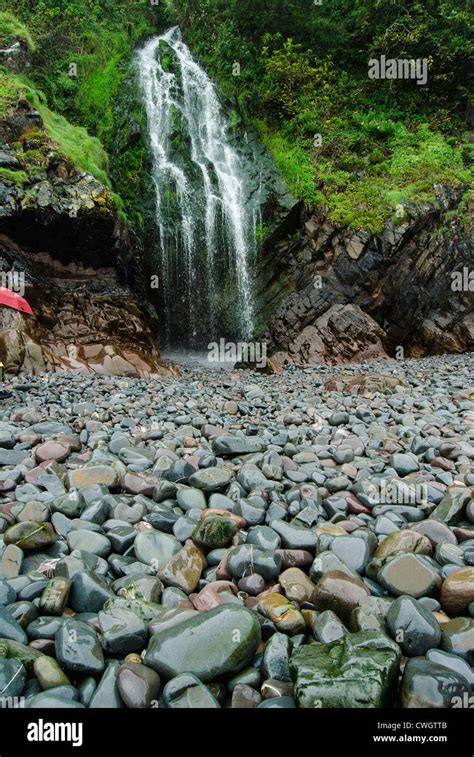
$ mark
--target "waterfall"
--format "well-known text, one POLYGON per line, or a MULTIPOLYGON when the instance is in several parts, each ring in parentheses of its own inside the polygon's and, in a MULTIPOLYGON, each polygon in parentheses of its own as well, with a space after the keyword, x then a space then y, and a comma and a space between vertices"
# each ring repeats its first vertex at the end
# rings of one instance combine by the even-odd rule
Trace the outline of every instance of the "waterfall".
POLYGON ((214 84, 182 41, 179 27, 174 27, 164 34, 148 41, 138 54, 139 75, 146 109, 153 166, 153 180, 156 196, 156 214, 157 248, 160 270, 161 317, 163 324, 162 338, 166 346, 201 348, 222 337, 249 338, 252 332, 252 285, 251 268, 256 248, 255 231, 259 216, 259 207, 254 188, 248 187, 246 160, 230 140, 231 126, 217 95, 214 84))

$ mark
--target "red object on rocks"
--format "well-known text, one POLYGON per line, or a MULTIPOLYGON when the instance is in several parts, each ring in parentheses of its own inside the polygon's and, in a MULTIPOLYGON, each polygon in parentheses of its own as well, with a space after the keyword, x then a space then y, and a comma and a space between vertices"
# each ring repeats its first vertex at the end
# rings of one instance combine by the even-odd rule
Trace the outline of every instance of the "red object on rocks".
POLYGON ((34 315, 32 308, 29 304, 25 299, 9 289, 0 287, 0 304, 20 311, 32 315, 34 315))

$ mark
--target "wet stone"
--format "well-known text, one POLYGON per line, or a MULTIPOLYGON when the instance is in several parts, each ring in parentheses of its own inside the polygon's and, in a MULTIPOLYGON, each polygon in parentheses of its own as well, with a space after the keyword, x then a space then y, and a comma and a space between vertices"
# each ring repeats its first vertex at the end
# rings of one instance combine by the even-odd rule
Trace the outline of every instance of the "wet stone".
POLYGON ((412 657, 425 655, 427 651, 438 647, 441 639, 441 631, 438 623, 431 612, 416 600, 408 596, 401 596, 391 604, 386 619, 387 625, 394 640, 399 644, 405 655, 412 657))

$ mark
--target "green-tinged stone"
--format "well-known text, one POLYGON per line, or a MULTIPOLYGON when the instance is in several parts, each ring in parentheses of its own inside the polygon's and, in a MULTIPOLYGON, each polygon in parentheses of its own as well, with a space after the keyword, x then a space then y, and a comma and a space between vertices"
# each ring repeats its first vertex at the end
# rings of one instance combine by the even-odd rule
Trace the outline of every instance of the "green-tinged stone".
POLYGON ((38 651, 24 644, 8 639, 0 639, 0 641, 7 645, 8 652, 7 657, 10 659, 16 659, 24 665, 28 672, 32 671, 35 660, 42 654, 38 651))
POLYGON ((16 697, 22 694, 26 681, 27 676, 26 669, 20 660, 16 659, 6 659, 2 658, 0 661, 0 708, 3 700, 10 697, 16 697))
POLYGON ((4 533, 4 542, 6 545, 13 544, 24 550, 30 550, 42 548, 53 544, 56 540, 56 535, 52 525, 48 522, 43 522, 23 521, 12 526, 4 533))
POLYGON ((43 690, 47 690, 59 686, 66 685, 70 685, 70 681, 58 663, 54 658, 44 655, 42 655, 36 659, 33 666, 34 672, 43 690))
POLYGON ((294 694, 299 707, 308 708, 368 708, 388 706, 391 702, 394 688, 396 684, 400 654, 399 646, 380 632, 360 632, 355 634, 349 634, 330 644, 303 646, 294 651, 290 659, 290 672, 295 685, 294 694))
POLYGON ((206 566, 206 561, 203 554, 193 542, 188 540, 183 548, 178 552, 158 570, 158 576, 166 587, 170 586, 183 590, 186 594, 190 594, 196 588, 201 577, 202 572, 206 566))
POLYGON ((450 526, 456 525, 461 519, 467 504, 471 498, 469 490, 459 490, 461 491, 450 492, 445 495, 438 506, 435 508, 429 517, 434 520, 438 520, 443 522, 450 526))
POLYGON ((170 708, 201 709, 211 709, 220 708, 219 703, 209 690, 195 675, 188 673, 184 673, 174 678, 166 684, 163 690, 163 697, 166 707, 170 708))
POLYGON ((227 517, 217 516, 210 516, 201 520, 191 536, 192 540, 200 546, 210 549, 225 547, 231 542, 233 537, 238 530, 237 524, 231 519, 227 517))
POLYGON ((71 586, 70 580, 62 577, 54 577, 48 584, 44 590, 39 603, 39 608, 44 615, 61 616, 66 606, 71 586))
POLYGON ((151 667, 168 679, 185 672, 194 674, 204 682, 213 680, 218 676, 235 673, 245 666, 252 658, 261 639, 260 624, 255 614, 248 609, 226 604, 199 615, 173 628, 154 634, 151 639, 145 658, 145 664, 151 667))

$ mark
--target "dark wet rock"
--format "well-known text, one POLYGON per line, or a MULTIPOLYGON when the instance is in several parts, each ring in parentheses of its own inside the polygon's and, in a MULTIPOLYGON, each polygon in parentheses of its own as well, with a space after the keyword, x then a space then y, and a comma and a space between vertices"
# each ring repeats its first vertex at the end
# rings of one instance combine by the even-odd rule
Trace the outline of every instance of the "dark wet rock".
POLYGON ((399 644, 405 655, 413 657, 422 656, 429 650, 438 647, 441 639, 441 632, 439 624, 431 612, 424 607, 421 603, 409 596, 401 596, 391 604, 387 614, 386 621, 393 639, 399 644))
POLYGON ((222 675, 236 672, 250 661, 261 638, 260 625, 254 613, 244 608, 240 608, 233 605, 224 605, 191 619, 174 628, 154 634, 150 641, 145 658, 145 664, 154 669, 165 678, 171 678, 185 672, 193 673, 205 682, 222 675))
POLYGON ((163 690, 163 699, 166 707, 174 709, 176 708, 197 709, 215 709, 220 707, 218 701, 196 675, 189 673, 184 673, 175 677, 166 684, 163 690))
POLYGON ((376 632, 361 632, 356 634, 349 634, 330 644, 303 646, 293 652, 290 662, 290 671, 295 687, 295 697, 300 707, 308 708, 321 707, 382 707, 392 704, 397 675, 400 652, 398 646, 384 635, 376 632))
POLYGON ((73 620, 69 620, 62 624, 56 633, 56 650, 58 663, 68 671, 84 674, 94 674, 101 673, 104 668, 104 661, 102 649, 94 631, 88 624, 73 620))
POLYGON ((464 695, 470 690, 468 682, 463 676, 456 672, 429 660, 416 658, 408 661, 405 667, 401 687, 401 707, 406 708, 450 708, 456 705, 457 699, 462 703, 464 695))

